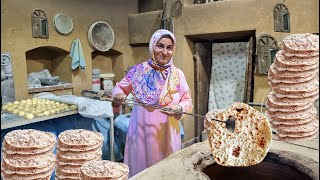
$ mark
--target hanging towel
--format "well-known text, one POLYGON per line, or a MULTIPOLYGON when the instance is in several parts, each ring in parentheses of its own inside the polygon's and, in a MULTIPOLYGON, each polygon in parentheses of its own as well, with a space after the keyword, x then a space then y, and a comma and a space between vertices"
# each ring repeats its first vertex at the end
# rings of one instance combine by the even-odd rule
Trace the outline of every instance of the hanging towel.
POLYGON ((72 43, 70 51, 70 57, 72 58, 72 62, 71 66, 72 70, 74 70, 80 66, 81 69, 85 69, 85 60, 83 54, 82 47, 79 38, 75 40, 72 43))

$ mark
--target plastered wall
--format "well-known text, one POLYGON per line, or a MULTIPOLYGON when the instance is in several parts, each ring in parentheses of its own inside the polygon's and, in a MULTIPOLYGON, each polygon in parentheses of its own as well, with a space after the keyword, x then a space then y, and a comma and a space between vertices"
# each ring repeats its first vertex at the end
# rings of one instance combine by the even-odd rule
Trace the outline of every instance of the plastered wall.
MULTIPOLYGON (((218 33, 255 30, 257 38, 262 33, 266 33, 272 36, 279 42, 288 35, 292 33, 303 33, 308 32, 315 33, 319 32, 319 0, 300 1, 290 0, 283 2, 289 9, 290 17, 291 33, 284 33, 280 32, 274 32, 273 17, 273 7, 278 3, 282 2, 278 0, 271 0, 267 1, 263 0, 232 0, 193 5, 191 0, 185 0, 181 16, 174 19, 174 27, 178 45, 174 59, 176 66, 182 69, 186 76, 187 80, 192 92, 192 98, 195 94, 194 83, 194 69, 193 65, 194 43, 186 36, 193 35, 204 35, 218 33)), ((151 35, 159 27, 161 16, 161 11, 155 11, 146 13, 129 15, 129 42, 132 44, 148 42, 151 35)), ((254 88, 254 102, 261 103, 265 93, 269 88, 266 75, 255 75, 254 88)), ((194 137, 194 121, 192 117, 188 117, 183 122, 186 132, 185 142, 194 137)))
MULTIPOLYGON (((71 64, 62 66, 60 71, 67 71, 70 75, 73 85, 73 94, 80 95, 82 89, 91 89, 92 68, 102 68, 102 73, 115 73, 120 75, 114 78, 116 82, 123 76, 125 64, 132 64, 133 60, 132 51, 128 43, 128 15, 138 12, 138 0, 75 0, 57 0, 53 1, 45 0, 1 0, 1 53, 10 53, 12 60, 16 99, 19 100, 31 97, 34 94, 28 94, 27 83, 26 52, 38 47, 51 46, 70 52, 71 43, 75 39, 80 38, 86 65, 86 69, 83 72, 78 70, 72 71, 71 64), (92 53, 94 50, 89 44, 87 37, 88 30, 91 24, 98 21, 105 21, 112 27, 115 35, 115 43, 111 49, 119 53, 115 55, 106 56, 102 59, 98 56, 92 63, 92 53), (36 9, 42 9, 46 14, 48 22, 49 39, 32 38, 32 31, 31 14, 36 9), (73 31, 68 35, 61 35, 53 28, 53 17, 58 13, 63 13, 70 16, 73 21, 73 31)), ((30 64, 38 66, 49 66, 45 65, 34 62, 30 64)))

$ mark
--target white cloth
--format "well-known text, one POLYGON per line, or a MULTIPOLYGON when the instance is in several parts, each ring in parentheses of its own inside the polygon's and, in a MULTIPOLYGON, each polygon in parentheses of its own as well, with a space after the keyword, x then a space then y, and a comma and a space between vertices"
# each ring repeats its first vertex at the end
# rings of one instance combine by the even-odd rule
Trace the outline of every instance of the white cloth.
POLYGON ((84 97, 80 97, 73 95, 65 95, 57 96, 51 93, 45 92, 35 95, 36 98, 46 99, 60 102, 70 104, 74 104, 78 106, 78 108, 79 114, 85 117, 90 118, 107 118, 112 117, 114 116, 113 111, 111 104, 111 102, 95 100, 84 97))
POLYGON ((245 77, 246 64, 247 56, 246 54, 247 50, 247 42, 235 42, 233 43, 216 43, 212 44, 212 63, 210 84, 209 95, 209 102, 208 107, 210 112, 215 109, 224 109, 228 107, 235 102, 242 102, 244 97, 245 77))

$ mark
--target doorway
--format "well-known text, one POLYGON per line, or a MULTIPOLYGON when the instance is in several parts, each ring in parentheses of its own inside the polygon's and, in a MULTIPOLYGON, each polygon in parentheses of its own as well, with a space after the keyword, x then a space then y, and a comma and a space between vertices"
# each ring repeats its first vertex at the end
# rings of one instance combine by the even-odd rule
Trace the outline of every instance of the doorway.
MULTIPOLYGON (((207 35, 200 35, 188 37, 195 43, 194 68, 195 66, 195 87, 196 91, 195 100, 195 112, 198 114, 204 114, 214 109, 223 109, 229 107, 234 101, 247 103, 253 101, 254 80, 255 44, 255 31, 230 32, 207 35)), ((204 128, 204 122, 199 119, 195 121, 195 126, 196 142, 199 142, 203 140, 202 135, 204 128)))

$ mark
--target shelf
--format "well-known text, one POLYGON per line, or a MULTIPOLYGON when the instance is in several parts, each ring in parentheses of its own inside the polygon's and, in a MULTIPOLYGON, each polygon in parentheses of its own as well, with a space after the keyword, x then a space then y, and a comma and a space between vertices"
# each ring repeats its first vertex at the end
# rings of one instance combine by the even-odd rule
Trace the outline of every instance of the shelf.
POLYGON ((43 121, 56 118, 70 115, 75 114, 79 113, 78 112, 77 110, 73 110, 73 111, 64 112, 48 116, 37 117, 31 120, 27 120, 21 117, 17 116, 13 114, 5 113, 1 114, 1 130, 10 128, 24 125, 34 123, 43 121))
POLYGON ((59 90, 72 89, 73 87, 71 83, 66 83, 64 84, 52 86, 47 86, 36 88, 29 88, 28 91, 30 93, 47 92, 59 90))

